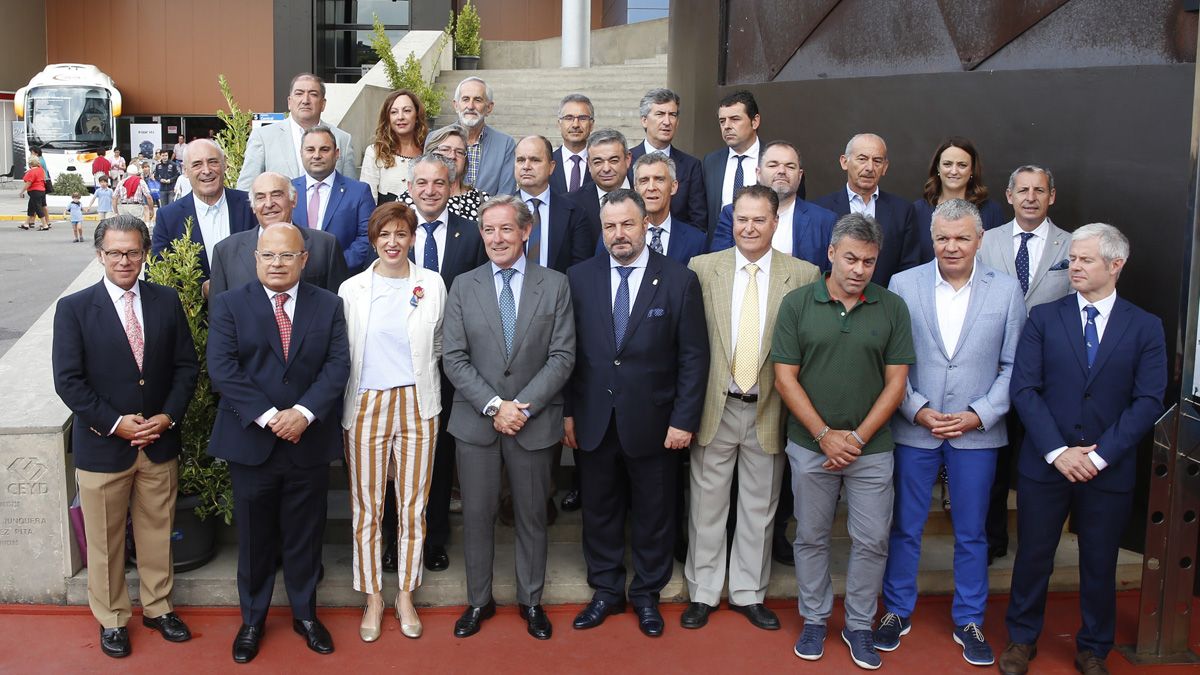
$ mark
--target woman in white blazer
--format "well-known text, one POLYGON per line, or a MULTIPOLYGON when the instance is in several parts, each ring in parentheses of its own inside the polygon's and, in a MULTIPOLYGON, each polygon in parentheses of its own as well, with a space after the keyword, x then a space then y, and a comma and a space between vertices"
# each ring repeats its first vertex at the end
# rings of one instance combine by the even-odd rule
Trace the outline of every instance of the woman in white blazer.
POLYGON ((368 643, 378 639, 385 605, 382 593, 382 524, 386 481, 394 477, 397 500, 399 593, 395 605, 403 634, 411 638, 419 637, 423 629, 412 601, 412 592, 420 585, 426 506, 441 405, 439 361, 441 354, 441 330, 446 291, 440 275, 410 263, 408 253, 415 239, 416 213, 401 202, 391 202, 376 209, 369 220, 368 236, 379 257, 368 269, 347 280, 340 286, 351 349, 351 369, 344 400, 343 421, 353 520, 353 588, 368 595, 359 636, 368 643))

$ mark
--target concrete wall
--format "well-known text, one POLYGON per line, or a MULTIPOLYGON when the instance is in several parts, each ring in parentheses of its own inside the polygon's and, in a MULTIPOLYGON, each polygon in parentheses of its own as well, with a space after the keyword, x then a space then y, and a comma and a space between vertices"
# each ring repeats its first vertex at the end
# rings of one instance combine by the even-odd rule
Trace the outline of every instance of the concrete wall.
MULTIPOLYGON (((607 65, 620 64, 630 59, 647 58, 668 52, 668 19, 655 20, 591 30, 590 65, 607 65)), ((487 69, 557 68, 561 65, 561 37, 530 41, 486 40, 482 43, 480 67, 487 69)))

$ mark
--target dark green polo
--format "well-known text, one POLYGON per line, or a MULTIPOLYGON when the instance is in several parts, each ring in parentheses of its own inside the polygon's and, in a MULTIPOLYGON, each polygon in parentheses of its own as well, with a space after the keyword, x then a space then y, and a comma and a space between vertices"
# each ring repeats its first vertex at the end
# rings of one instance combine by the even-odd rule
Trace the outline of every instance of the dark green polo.
MULTIPOLYGON (((884 388, 885 365, 913 365, 915 358, 908 307, 899 296, 873 283, 868 284, 859 303, 847 312, 842 303, 830 298, 824 277, 816 282, 790 292, 781 302, 772 343, 771 358, 773 362, 800 366, 799 381, 821 418, 833 429, 854 430, 865 418, 884 388)), ((820 452, 811 433, 789 412, 787 423, 787 438, 800 446, 820 452)), ((886 422, 864 447, 863 454, 891 451, 894 446, 889 426, 886 422)))

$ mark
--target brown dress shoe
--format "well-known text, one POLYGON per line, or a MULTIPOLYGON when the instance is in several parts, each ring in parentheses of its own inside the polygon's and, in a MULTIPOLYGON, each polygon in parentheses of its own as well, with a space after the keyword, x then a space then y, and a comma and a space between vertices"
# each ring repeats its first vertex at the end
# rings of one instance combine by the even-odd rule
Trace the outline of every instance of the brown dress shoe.
POLYGON ((997 663, 999 671, 1005 675, 1023 675, 1028 672, 1029 662, 1035 658, 1037 651, 1036 645, 1010 642, 1003 651, 997 663))
POLYGON ((1085 675, 1109 675, 1109 671, 1106 666, 1104 659, 1090 650, 1085 650, 1077 653, 1074 662, 1075 668, 1085 675))

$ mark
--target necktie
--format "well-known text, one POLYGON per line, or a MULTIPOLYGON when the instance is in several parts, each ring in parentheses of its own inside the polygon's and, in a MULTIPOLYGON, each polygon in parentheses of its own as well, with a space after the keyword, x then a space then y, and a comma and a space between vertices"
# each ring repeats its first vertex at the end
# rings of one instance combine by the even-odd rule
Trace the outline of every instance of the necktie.
POLYGON ((426 232, 425 241, 423 251, 423 267, 434 272, 439 272, 438 253, 437 245, 434 235, 435 230, 441 223, 441 221, 433 221, 422 225, 426 232))
POLYGON ((136 316, 133 303, 135 295, 133 291, 126 291, 123 296, 124 302, 125 332, 134 357, 140 373, 143 368, 144 344, 143 332, 136 316))
POLYGON ((757 274, 758 268, 757 264, 749 263, 744 268, 750 277, 743 297, 737 330, 732 372, 734 381, 743 394, 747 392, 757 383, 760 341, 759 330, 759 308, 757 274))
POLYGON ((540 250, 541 228, 540 207, 542 203, 540 199, 536 198, 532 198, 528 200, 532 216, 532 229, 527 244, 527 256, 529 260, 537 264, 541 264, 540 250))
POLYGON ((284 310, 284 306, 290 295, 286 293, 279 293, 274 296, 275 306, 275 317, 280 335, 284 360, 286 361, 288 357, 292 327, 292 322, 284 310))
POLYGON ((1098 335, 1098 331, 1095 319, 1099 313, 1098 309, 1092 305, 1088 305, 1084 309, 1087 314, 1087 319, 1084 329, 1085 345, 1088 367, 1092 367, 1099 348, 1100 341, 1098 335))
POLYGON ((733 189, 733 195, 735 198, 737 193, 744 185, 744 177, 743 160, 748 156, 744 155, 735 155, 735 159, 737 159, 737 165, 734 176, 733 189))
POLYGON ((316 183, 313 187, 307 210, 308 220, 308 227, 315 229, 321 229, 319 220, 320 206, 320 190, 324 183, 316 183))
POLYGON ((576 155, 571 157, 573 164, 571 172, 571 177, 568 191, 572 192, 578 189, 581 183, 581 157, 576 155))
POLYGON ((513 293, 510 283, 512 278, 517 270, 510 268, 499 271, 503 281, 503 285, 499 299, 499 306, 502 323, 502 328, 506 351, 506 357, 511 356, 514 337, 517 310, 513 293))
POLYGON ((630 312, 630 297, 628 279, 635 267, 618 266, 616 269, 621 277, 613 307, 613 317, 616 349, 619 353, 622 348, 630 312))
POLYGON ((661 237, 663 231, 663 227, 657 227, 653 226, 649 228, 652 236, 651 238, 650 247, 653 251, 660 254, 664 254, 661 237))
POLYGON ((1028 242, 1034 235, 1028 231, 1020 233, 1021 240, 1015 261, 1015 265, 1018 279, 1020 283, 1023 293, 1028 293, 1028 289, 1030 281, 1030 262, 1029 257, 1028 242))

